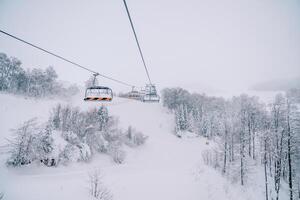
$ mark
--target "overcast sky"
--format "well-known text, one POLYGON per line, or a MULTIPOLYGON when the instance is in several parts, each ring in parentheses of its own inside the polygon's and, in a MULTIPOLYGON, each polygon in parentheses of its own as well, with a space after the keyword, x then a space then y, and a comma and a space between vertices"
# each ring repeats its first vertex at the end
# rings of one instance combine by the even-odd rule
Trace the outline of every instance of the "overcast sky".
MULTIPOLYGON (((300 75, 300 0, 144 0, 127 0, 145 56, 153 82, 160 88, 167 86, 181 86, 200 91, 217 90, 245 90, 254 83, 271 79, 296 77, 300 75)), ((87 1, 71 0, 27 1, 7 0, 0 0, 0 29, 15 35, 106 75, 140 86, 144 85, 147 80, 129 24, 122 0, 91 0, 87 1)), ((61 80, 81 84, 89 77, 89 73, 73 66, 0 34, 0 51, 19 58, 23 63, 23 67, 37 67, 44 68, 50 65, 54 66, 58 73, 61 80)), ((101 78, 99 82, 118 90, 127 88, 101 78)))

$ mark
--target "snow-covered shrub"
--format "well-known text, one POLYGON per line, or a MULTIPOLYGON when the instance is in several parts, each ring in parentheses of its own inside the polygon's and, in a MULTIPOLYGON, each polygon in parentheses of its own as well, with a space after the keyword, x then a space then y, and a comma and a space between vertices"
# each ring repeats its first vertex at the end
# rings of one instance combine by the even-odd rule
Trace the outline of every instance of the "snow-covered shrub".
POLYGON ((66 165, 70 162, 75 162, 79 160, 80 160, 81 156, 80 153, 81 155, 79 148, 72 144, 67 144, 61 152, 60 151, 59 158, 59 163, 66 165))
POLYGON ((0 200, 2 200, 4 197, 4 193, 0 192, 0 200))
POLYGON ((111 143, 109 147, 109 153, 111 156, 114 162, 118 164, 122 164, 124 162, 126 155, 125 151, 121 149, 120 145, 115 143, 111 143))
POLYGON ((14 138, 9 141, 10 152, 9 150, 10 156, 8 160, 7 159, 7 164, 11 166, 17 166, 30 164, 34 161, 39 161, 43 163, 48 166, 53 166, 57 165, 57 159, 53 155, 54 146, 54 142, 52 134, 53 129, 49 124, 43 125, 38 126, 35 118, 27 121, 19 128, 13 131, 14 138))
POLYGON ((70 162, 84 161, 88 161, 91 159, 92 155, 90 147, 86 143, 82 143, 80 142, 76 144, 70 143, 68 142, 67 144, 59 154, 59 159, 58 157, 59 163, 66 165, 70 162))
POLYGON ((113 198, 112 194, 111 193, 108 189, 103 183, 101 174, 99 170, 94 170, 93 172, 89 174, 89 187, 90 195, 96 199, 99 200, 112 200, 113 198))
POLYGON ((90 147, 86 144, 84 143, 80 143, 82 144, 78 145, 78 147, 80 151, 80 155, 81 159, 79 160, 85 161, 89 161, 91 157, 92 156, 90 147))
POLYGON ((52 137, 52 128, 48 125, 38 133, 36 141, 37 142, 36 147, 36 149, 39 155, 38 157, 41 158, 48 155, 49 154, 53 151, 53 141, 54 141, 52 137))
POLYGON ((55 130, 58 130, 64 132, 72 132, 78 136, 83 136, 84 134, 85 128, 89 125, 85 122, 86 117, 85 113, 81 112, 80 111, 77 107, 71 107, 67 105, 65 106, 58 104, 57 106, 52 109, 49 119, 50 124, 54 127, 55 130))
POLYGON ((125 151, 120 149, 115 149, 114 151, 113 149, 112 155, 113 161, 118 164, 122 164, 124 162, 126 155, 125 151))
POLYGON ((102 106, 98 109, 93 109, 84 113, 75 107, 65 106, 59 104, 53 108, 47 123, 43 125, 37 125, 36 120, 30 120, 18 129, 14 131, 15 138, 10 141, 10 157, 7 161, 7 165, 17 166, 29 164, 35 161, 41 162, 47 166, 56 166, 60 164, 66 165, 70 162, 85 161, 89 161, 94 153, 104 153, 109 154, 115 163, 123 163, 125 158, 125 152, 120 148, 124 143, 132 147, 144 144, 147 137, 141 133, 136 131, 130 127, 125 135, 118 127, 118 118, 109 115, 106 107, 102 106))
POLYGON ((78 137, 74 132, 70 131, 65 131, 67 132, 62 132, 62 136, 64 140, 65 139, 68 143, 75 145, 76 145, 80 143, 80 141, 78 137))
POLYGON ((32 161, 36 159, 36 152, 33 144, 35 143, 36 137, 36 132, 38 131, 36 123, 36 119, 32 119, 27 121, 21 126, 17 129, 13 130, 14 138, 11 140, 9 140, 9 144, 10 151, 9 149, 10 156, 7 161, 7 165, 12 166, 18 166, 30 164, 32 161))
POLYGON ((107 153, 109 144, 110 143, 106 140, 105 140, 102 132, 96 131, 98 132, 93 132, 89 134, 87 134, 86 139, 85 138, 87 144, 88 144, 91 149, 92 152, 98 152, 107 153))
POLYGON ((144 144, 146 140, 146 139, 149 137, 144 135, 140 132, 137 132, 137 133, 133 135, 133 143, 137 146, 144 144))
MULTIPOLYGON (((67 106, 57 105, 53 110, 51 116, 49 120, 53 125, 56 129, 62 132, 62 138, 70 144, 75 145, 73 146, 68 145, 61 153, 60 159, 63 163, 67 163, 71 160, 75 160, 74 155, 70 154, 69 150, 72 149, 77 152, 75 148, 79 149, 80 154, 80 158, 76 160, 88 161, 93 153, 100 152, 105 153, 109 153, 109 147, 112 143, 119 146, 123 143, 123 137, 121 132, 118 127, 118 119, 112 116, 108 116, 108 111, 106 107, 102 106, 98 109, 91 109, 90 111, 84 112, 79 111, 78 108, 74 108, 67 106), (68 160, 68 156, 73 157, 68 160)), ((124 157, 122 153, 118 154, 110 154, 113 155, 117 155, 114 157, 120 157, 118 162, 123 162, 122 158, 124 157)))
POLYGON ((48 124, 40 130, 36 137, 35 144, 33 144, 38 161, 39 160, 44 164, 47 166, 56 166, 57 164, 57 159, 53 157, 52 153, 54 149, 54 140, 52 135, 52 131, 53 131, 52 127, 48 124))
POLYGON ((114 117, 110 117, 105 128, 102 132, 104 139, 109 142, 121 141, 123 136, 121 131, 118 127, 118 122, 119 124, 118 118, 114 117))
POLYGON ((144 144, 148 137, 149 136, 145 136, 143 133, 139 132, 138 132, 130 126, 129 126, 125 134, 125 143, 129 146, 133 147, 134 146, 138 146, 144 144))

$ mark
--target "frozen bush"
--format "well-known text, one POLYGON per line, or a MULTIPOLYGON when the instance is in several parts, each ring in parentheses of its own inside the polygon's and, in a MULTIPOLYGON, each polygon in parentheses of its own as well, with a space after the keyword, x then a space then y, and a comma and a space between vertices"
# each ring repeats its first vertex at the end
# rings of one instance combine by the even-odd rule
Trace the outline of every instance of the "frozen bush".
POLYGON ((80 143, 80 141, 77 135, 71 131, 66 131, 68 132, 62 132, 62 136, 65 140, 71 144, 72 144, 76 145, 80 143))
POLYGON ((115 149, 112 153, 112 155, 114 162, 118 164, 122 164, 124 162, 126 155, 125 151, 124 151, 120 149, 115 149))
POLYGON ((137 133, 133 135, 133 143, 137 146, 144 144, 146 140, 146 139, 149 137, 144 135, 140 132, 137 132, 137 133))
POLYGON ((59 162, 65 165, 66 165, 70 162, 85 161, 89 161, 91 158, 92 154, 90 148, 87 144, 83 143, 82 143, 75 145, 68 143, 64 148, 59 154, 59 162))
POLYGON ((70 162, 85 161, 89 161, 94 153, 105 153, 111 156, 114 162, 119 163, 123 163, 125 158, 125 152, 119 148, 124 144, 133 147, 144 144, 148 137, 130 127, 128 129, 127 133, 122 133, 118 126, 118 118, 108 115, 108 109, 103 106, 99 109, 93 109, 87 112, 83 112, 76 108, 58 104, 52 111, 48 121, 45 125, 37 125, 36 120, 30 120, 24 123, 24 125, 14 131, 15 138, 11 140, 9 145, 10 149, 10 156, 7 162, 8 165, 17 166, 30 164, 34 161, 40 162, 47 166, 56 166, 60 164, 66 165, 70 162))
POLYGON ((89 146, 91 150, 92 154, 94 152, 98 152, 107 153, 108 149, 108 143, 104 138, 102 134, 102 132, 92 132, 86 136, 86 142, 89 146))
POLYGON ((36 147, 35 147, 38 153, 38 157, 41 158, 45 157, 53 151, 53 143, 54 141, 52 135, 52 127, 48 125, 40 131, 36 137, 36 147))
POLYGON ((65 165, 67 165, 69 162, 76 161, 80 160, 80 151, 76 146, 71 144, 67 144, 61 152, 60 151, 59 158, 59 163, 61 163, 65 165))
POLYGON ((52 153, 54 149, 54 141, 52 135, 52 127, 48 125, 38 126, 35 118, 27 121, 19 128, 13 131, 14 137, 12 140, 9 140, 9 144, 10 150, 9 149, 10 156, 7 162, 8 165, 15 166, 26 165, 31 163, 37 160, 43 163, 48 166, 55 166, 56 164, 55 158, 52 157, 52 153))
POLYGON ((111 144, 110 145, 109 150, 109 154, 110 154, 114 162, 118 164, 122 164, 124 162, 126 155, 125 151, 122 150, 118 144, 113 143, 111 144))
POLYGON ((36 159, 36 156, 34 146, 35 141, 35 136, 37 129, 36 123, 36 119, 32 119, 27 121, 22 125, 22 126, 15 130, 13 130, 14 137, 11 141, 10 139, 8 145, 10 149, 9 151, 10 155, 9 159, 7 161, 7 165, 12 166, 18 166, 30 164, 32 161, 36 159))
POLYGON ((118 118, 112 117, 110 117, 106 127, 102 132, 104 139, 109 142, 121 141, 123 136, 122 133, 118 127, 118 122, 119 124, 118 118))
POLYGON ((91 156, 92 156, 90 148, 87 144, 83 143, 79 145, 78 145, 80 152, 80 156, 82 161, 86 161, 90 160, 91 156))
POLYGON ((130 126, 129 125, 128 129, 125 134, 126 138, 125 136, 125 143, 130 146, 132 147, 134 146, 138 146, 144 144, 148 137, 149 136, 145 136, 143 133, 139 132, 138 132, 130 126))

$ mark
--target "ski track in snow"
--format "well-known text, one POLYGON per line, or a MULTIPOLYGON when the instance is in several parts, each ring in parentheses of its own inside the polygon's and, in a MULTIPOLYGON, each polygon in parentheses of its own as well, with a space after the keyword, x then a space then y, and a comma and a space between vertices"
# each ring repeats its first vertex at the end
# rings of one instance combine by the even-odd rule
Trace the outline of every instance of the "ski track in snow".
MULTIPOLYGON (((127 156, 124 164, 118 165, 113 163, 107 155, 96 155, 90 163, 76 163, 55 168, 50 168, 35 164, 15 169, 10 169, 5 167, 6 154, 0 154, 1 165, 0 170, 0 191, 4 191, 6 200, 25 199, 35 200, 72 199, 90 199, 88 191, 88 173, 95 169, 100 169, 103 175, 103 179, 106 185, 112 192, 115 200, 160 200, 191 200, 208 199, 212 200, 227 199, 249 199, 241 191, 239 187, 232 187, 221 174, 207 166, 202 162, 201 152, 210 146, 205 144, 205 139, 199 138, 189 138, 179 139, 172 134, 173 118, 160 104, 150 103, 144 103, 132 100, 115 98, 113 102, 106 103, 111 114, 119 117, 121 127, 125 130, 129 125, 149 136, 146 144, 133 149, 126 148, 127 156)), ((37 116, 40 122, 46 120, 52 107, 57 104, 59 100, 35 100, 0 94, 0 118, 1 122, 0 131, 0 146, 5 144, 5 138, 10 136, 10 129, 15 128, 26 120, 37 116)), ((94 102, 83 102, 80 96, 68 102, 61 103, 80 107, 83 111, 102 104, 94 102)))

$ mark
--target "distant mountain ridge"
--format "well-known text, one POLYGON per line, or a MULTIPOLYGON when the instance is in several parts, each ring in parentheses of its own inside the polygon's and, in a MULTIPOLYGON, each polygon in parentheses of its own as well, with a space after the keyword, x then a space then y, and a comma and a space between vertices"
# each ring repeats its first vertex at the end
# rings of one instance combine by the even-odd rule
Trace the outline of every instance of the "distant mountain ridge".
POLYGON ((254 90, 263 91, 286 91, 294 88, 296 89, 300 89, 300 77, 296 77, 298 78, 284 79, 279 79, 267 81, 255 84, 250 89, 254 90))

